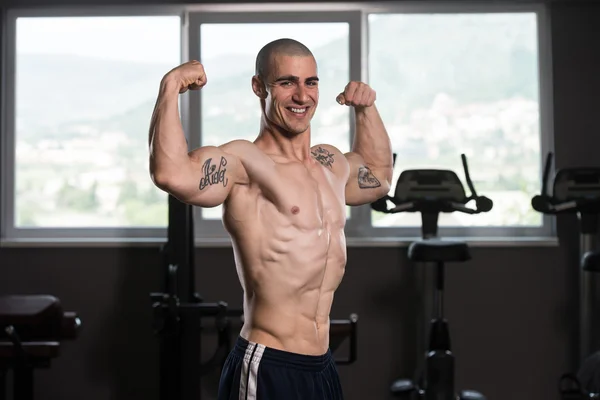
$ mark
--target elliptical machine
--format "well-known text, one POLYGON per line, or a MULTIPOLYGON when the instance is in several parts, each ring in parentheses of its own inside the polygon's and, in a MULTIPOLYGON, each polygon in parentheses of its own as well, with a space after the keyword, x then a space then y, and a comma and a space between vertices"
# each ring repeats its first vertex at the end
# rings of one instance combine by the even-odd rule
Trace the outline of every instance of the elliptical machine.
POLYGON ((593 319, 599 315, 594 310, 600 300, 597 288, 600 283, 600 253, 597 249, 598 231, 598 224, 600 212, 600 168, 580 167, 563 168, 557 171, 552 183, 553 193, 548 195, 548 182, 552 163, 553 153, 548 153, 544 170, 541 194, 533 197, 531 203, 534 210, 547 215, 570 214, 576 215, 579 222, 580 241, 579 296, 579 311, 578 362, 581 366, 577 374, 567 373, 562 375, 559 382, 559 391, 563 400, 578 400, 600 398, 600 351, 599 325, 593 319))
POLYGON ((435 263, 434 280, 424 279, 425 269, 420 269, 423 285, 426 289, 423 298, 425 305, 425 320, 433 313, 429 326, 429 343, 426 350, 419 346, 419 360, 425 352, 424 359, 417 369, 417 382, 407 379, 401 379, 394 382, 390 389, 394 396, 406 398, 410 396, 425 400, 486 400, 480 392, 464 390, 457 394, 455 390, 455 357, 451 350, 449 325, 444 316, 444 276, 445 262, 463 262, 471 259, 468 243, 438 239, 438 218, 440 213, 459 212, 473 214, 490 211, 494 203, 486 197, 477 195, 469 174, 466 157, 462 154, 462 161, 466 179, 471 195, 467 197, 463 185, 455 172, 451 170, 429 169, 404 170, 397 180, 394 196, 385 196, 371 205, 374 210, 385 213, 420 212, 422 221, 422 240, 410 244, 408 251, 409 259, 415 262, 435 263), (469 208, 466 203, 475 200, 475 208, 469 208), (388 209, 388 201, 395 205, 388 209), (431 290, 431 283, 435 283, 435 287, 431 290), (433 304, 427 301, 430 296, 433 304), (428 295, 433 291, 433 296, 428 295))

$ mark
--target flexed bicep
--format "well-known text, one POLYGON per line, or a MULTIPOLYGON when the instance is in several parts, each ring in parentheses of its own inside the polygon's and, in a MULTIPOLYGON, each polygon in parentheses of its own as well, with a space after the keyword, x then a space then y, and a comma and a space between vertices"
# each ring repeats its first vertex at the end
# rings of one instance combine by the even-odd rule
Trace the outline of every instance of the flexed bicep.
POLYGON ((373 168, 366 164, 363 158, 357 153, 350 152, 345 154, 349 164, 350 172, 345 191, 347 205, 356 206, 370 203, 384 196, 389 190, 389 186, 386 179, 387 169, 381 169, 373 168))
POLYGON ((233 155, 224 153, 214 152, 214 154, 207 154, 203 157, 199 157, 197 168, 199 166, 198 180, 199 178, 198 188, 200 192, 211 190, 215 187, 218 191, 222 188, 230 188, 231 168, 234 162, 233 155))
POLYGON ((169 193, 183 202, 202 207, 214 207, 223 203, 227 198, 236 184, 244 183, 246 175, 242 164, 237 156, 229 152, 229 143, 219 147, 213 146, 206 146, 195 149, 188 154, 189 162, 179 170, 172 174, 162 188, 169 193))

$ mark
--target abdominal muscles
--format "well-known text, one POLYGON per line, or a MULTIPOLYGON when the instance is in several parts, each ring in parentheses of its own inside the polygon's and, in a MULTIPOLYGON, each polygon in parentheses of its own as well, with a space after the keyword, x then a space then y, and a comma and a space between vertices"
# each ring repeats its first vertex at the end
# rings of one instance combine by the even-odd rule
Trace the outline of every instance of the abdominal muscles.
POLYGON ((245 294, 244 302, 245 324, 241 333, 246 339, 261 343, 266 346, 304 354, 324 354, 329 344, 329 316, 334 292, 343 277, 346 257, 342 223, 335 221, 326 213, 322 216, 314 211, 310 212, 291 210, 289 214, 283 213, 271 203, 258 198, 257 217, 254 221, 225 221, 233 239, 238 272, 245 294))

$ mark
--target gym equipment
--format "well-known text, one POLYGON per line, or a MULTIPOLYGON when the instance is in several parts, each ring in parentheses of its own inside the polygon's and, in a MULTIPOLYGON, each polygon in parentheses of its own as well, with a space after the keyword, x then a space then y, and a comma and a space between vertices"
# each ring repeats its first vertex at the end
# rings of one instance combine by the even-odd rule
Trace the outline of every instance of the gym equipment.
MULTIPOLYGON (((408 251, 408 258, 414 262, 431 263, 435 264, 434 279, 430 280, 425 279, 425 268, 421 270, 421 279, 426 293, 423 297, 426 318, 433 313, 433 317, 429 324, 429 343, 424 351, 425 344, 419 346, 419 360, 425 352, 423 363, 417 367, 417 382, 409 379, 401 379, 393 382, 390 389, 393 395, 403 397, 415 395, 424 400, 486 400, 481 393, 465 389, 457 395, 455 391, 455 357, 451 350, 449 325, 444 315, 445 264, 449 262, 463 262, 471 259, 468 243, 458 241, 441 240, 438 236, 438 218, 440 213, 459 212, 473 214, 491 211, 494 202, 486 197, 477 195, 469 174, 466 157, 463 153, 462 160, 466 180, 472 195, 467 197, 462 183, 454 171, 435 169, 416 169, 403 171, 397 180, 394 196, 386 196, 371 205, 374 210, 385 213, 421 212, 421 223, 422 239, 410 244, 408 251), (475 209, 466 205, 473 199, 475 203, 475 209), (388 208, 388 201, 394 204, 394 208, 388 208), (428 297, 432 299, 434 303, 428 303, 428 297), (428 296, 431 291, 434 296, 428 296), (430 285, 434 284, 433 290, 430 285)), ((427 330, 421 327, 419 331, 427 330)), ((425 338, 427 334, 418 337, 425 338)))
POLYGON ((166 400, 201 399, 201 376, 217 366, 219 359, 222 363, 229 352, 229 326, 227 318, 227 303, 221 301, 214 303, 206 303, 195 291, 195 272, 193 212, 192 206, 183 203, 169 195, 169 212, 168 241, 162 249, 164 272, 164 285, 161 292, 150 294, 154 315, 154 330, 159 339, 159 399, 166 400), (218 345, 212 357, 205 363, 200 361, 201 348, 202 318, 214 317, 218 332, 218 345))
POLYGON ((34 369, 50 368, 52 359, 58 358, 62 341, 77 339, 82 323, 75 312, 63 312, 62 306, 59 299, 50 295, 5 295, 0 297, 0 365, 0 400, 5 400, 7 396, 6 375, 11 369, 13 374, 13 399, 18 400, 34 400, 34 369))
MULTIPOLYGON (((164 275, 162 291, 150 294, 154 317, 154 331, 159 339, 160 388, 158 397, 162 400, 201 400, 201 376, 216 369, 220 371, 231 349, 232 335, 231 318, 243 319, 243 309, 230 309, 225 301, 207 303, 195 290, 195 257, 193 208, 169 195, 169 215, 168 240, 162 249, 164 275), (204 328, 202 321, 206 318, 213 318, 218 332, 217 347, 210 358, 204 362, 200 359, 201 351, 201 339, 204 328)), ((330 346, 332 351, 336 350, 346 338, 349 338, 349 355, 345 358, 336 359, 337 364, 344 365, 353 363, 357 357, 357 326, 358 316, 352 314, 349 319, 332 320, 330 324, 330 346)))
POLYGON ((598 352, 600 348, 599 328, 594 320, 594 316, 598 317, 596 310, 600 294, 597 288, 600 283, 600 253, 597 249, 599 216, 600 212, 600 168, 580 167, 563 168, 557 171, 552 182, 553 194, 548 194, 548 184, 553 157, 553 152, 548 152, 546 159, 542 183, 541 194, 533 197, 531 203, 533 209, 547 215, 571 214, 576 216, 579 222, 580 246, 579 289, 578 363, 581 367, 577 374, 566 373, 559 379, 559 392, 564 400, 600 398, 600 379, 594 375, 600 376, 600 357, 598 352))

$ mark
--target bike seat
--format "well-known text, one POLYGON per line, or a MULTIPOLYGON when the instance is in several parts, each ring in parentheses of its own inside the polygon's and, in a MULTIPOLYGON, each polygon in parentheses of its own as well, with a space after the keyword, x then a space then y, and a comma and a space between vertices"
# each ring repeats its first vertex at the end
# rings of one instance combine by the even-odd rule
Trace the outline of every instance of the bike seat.
POLYGON ((596 251, 594 252, 588 252, 583 255, 582 260, 582 267, 584 271, 595 272, 600 272, 600 252, 596 251))
POLYGON ((410 260, 418 262, 463 262, 471 259, 469 248, 467 243, 458 241, 452 241, 437 239, 425 239, 411 243, 408 250, 408 256, 410 260))

